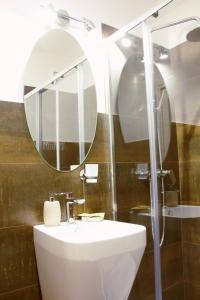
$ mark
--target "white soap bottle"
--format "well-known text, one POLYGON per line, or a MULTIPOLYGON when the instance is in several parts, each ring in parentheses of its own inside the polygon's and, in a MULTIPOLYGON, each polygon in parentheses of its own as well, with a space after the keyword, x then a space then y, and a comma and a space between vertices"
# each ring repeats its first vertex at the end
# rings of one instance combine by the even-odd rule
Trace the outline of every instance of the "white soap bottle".
POLYGON ((49 200, 44 202, 43 212, 44 224, 47 226, 57 226, 60 224, 61 218, 61 210, 59 201, 57 201, 53 198, 55 197, 50 197, 49 200))

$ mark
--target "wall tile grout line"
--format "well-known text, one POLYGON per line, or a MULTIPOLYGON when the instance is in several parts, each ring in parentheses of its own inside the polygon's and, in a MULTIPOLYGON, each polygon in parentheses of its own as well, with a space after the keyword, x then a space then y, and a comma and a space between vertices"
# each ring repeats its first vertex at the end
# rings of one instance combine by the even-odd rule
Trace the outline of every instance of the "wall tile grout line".
POLYGON ((18 292, 18 291, 22 291, 33 287, 39 287, 39 285, 38 284, 34 284, 32 285, 28 285, 21 288, 12 290, 8 292, 0 293, 0 297, 6 295, 12 294, 18 292))

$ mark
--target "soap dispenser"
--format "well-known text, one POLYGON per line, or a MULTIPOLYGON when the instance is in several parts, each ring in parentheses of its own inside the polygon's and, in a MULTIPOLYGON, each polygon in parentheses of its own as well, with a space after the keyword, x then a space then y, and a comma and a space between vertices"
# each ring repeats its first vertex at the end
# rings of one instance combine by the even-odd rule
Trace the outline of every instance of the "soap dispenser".
POLYGON ((50 196, 48 201, 45 201, 44 204, 43 212, 44 224, 47 226, 57 226, 60 224, 61 218, 61 210, 59 201, 55 200, 56 199, 52 196, 50 196))

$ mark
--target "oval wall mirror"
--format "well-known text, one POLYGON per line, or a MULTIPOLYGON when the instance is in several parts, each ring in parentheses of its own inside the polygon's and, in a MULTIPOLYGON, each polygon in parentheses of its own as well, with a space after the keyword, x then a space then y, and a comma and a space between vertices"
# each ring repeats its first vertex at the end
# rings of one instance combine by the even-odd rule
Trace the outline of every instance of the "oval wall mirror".
POLYGON ((48 32, 38 41, 34 48, 27 64, 24 76, 24 100, 26 117, 29 130, 33 141, 38 151, 44 160, 50 165, 58 170, 63 171, 73 170, 83 162, 88 154, 94 139, 96 129, 97 117, 97 107, 96 92, 93 75, 87 58, 83 50, 75 38, 70 34, 63 30, 56 29, 48 32))

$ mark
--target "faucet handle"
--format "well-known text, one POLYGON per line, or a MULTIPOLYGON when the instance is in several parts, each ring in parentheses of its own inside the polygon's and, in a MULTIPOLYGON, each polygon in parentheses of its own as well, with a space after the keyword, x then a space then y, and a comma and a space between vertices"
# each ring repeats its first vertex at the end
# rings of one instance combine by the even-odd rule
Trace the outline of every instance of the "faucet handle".
POLYGON ((71 195, 71 202, 69 197, 68 199, 69 201, 68 200, 66 204, 67 212, 66 211, 67 218, 67 222, 70 223, 74 223, 75 221, 74 205, 83 205, 85 203, 85 199, 74 199, 71 194, 70 197, 71 195))
POLYGON ((66 209, 67 222, 69 223, 73 223, 75 222, 74 211, 74 202, 72 201, 67 201, 66 206, 67 211, 66 209))

